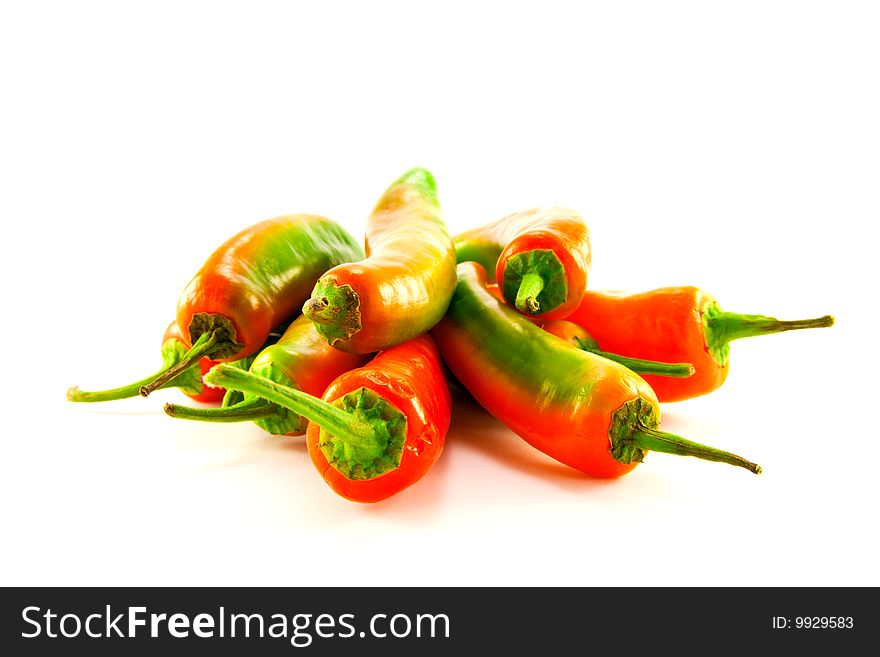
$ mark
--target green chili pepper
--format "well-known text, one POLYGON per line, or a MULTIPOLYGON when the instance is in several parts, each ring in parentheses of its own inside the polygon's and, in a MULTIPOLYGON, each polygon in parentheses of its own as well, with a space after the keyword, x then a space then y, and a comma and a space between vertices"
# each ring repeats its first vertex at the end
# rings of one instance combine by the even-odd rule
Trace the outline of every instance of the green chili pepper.
POLYGON ((444 360, 455 376, 483 407, 532 445, 548 455, 587 474, 608 478, 621 476, 634 468, 649 449, 727 463, 759 473, 761 468, 743 458, 657 429, 660 419, 659 403, 653 391, 641 377, 618 363, 577 348, 544 331, 488 292, 485 273, 477 263, 468 262, 458 265, 459 282, 445 318, 432 329, 444 360))

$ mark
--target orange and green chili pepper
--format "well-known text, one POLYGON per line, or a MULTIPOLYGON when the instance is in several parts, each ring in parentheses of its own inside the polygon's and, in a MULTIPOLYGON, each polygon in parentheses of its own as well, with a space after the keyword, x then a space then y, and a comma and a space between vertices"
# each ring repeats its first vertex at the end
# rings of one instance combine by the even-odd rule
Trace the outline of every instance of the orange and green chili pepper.
POLYGON ((385 499, 418 481, 427 473, 442 451, 451 416, 451 398, 436 345, 429 335, 423 335, 380 353, 365 366, 343 374, 330 385, 320 399, 262 377, 220 364, 206 376, 211 383, 258 396, 308 418, 307 443, 312 461, 325 480, 336 493, 352 501, 375 502, 385 499))
POLYGON ((572 210, 560 208, 538 208, 512 214, 492 223, 463 232, 454 238, 457 262, 475 261, 481 264, 489 276, 494 276, 506 300, 524 314, 546 320, 563 318, 577 306, 584 292, 591 263, 590 232, 582 217, 572 210))
POLYGON ((415 168, 404 174, 387 189, 370 216, 366 228, 366 259, 336 266, 320 277, 303 309, 304 314, 311 319, 328 342, 338 349, 355 353, 372 353, 401 343, 427 331, 443 316, 455 285, 455 258, 452 243, 440 214, 434 178, 426 169, 415 168))
MULTIPOLYGON (((254 358, 249 371, 283 386, 297 389, 312 396, 321 396, 332 381, 345 372, 365 364, 369 356, 345 353, 332 347, 317 333, 312 322, 301 314, 288 328, 276 343, 264 349, 254 358)), ((247 392, 240 402, 233 404, 225 403, 221 409, 201 409, 172 404, 165 404, 165 412, 173 417, 196 420, 218 422, 233 422, 252 421, 272 435, 297 435, 305 433, 307 420, 295 412, 247 392)))
POLYGON ((662 402, 680 401, 711 392, 721 386, 727 377, 729 366, 729 343, 736 339, 799 329, 830 327, 835 321, 830 315, 812 319, 785 321, 762 315, 746 315, 722 311, 714 298, 696 287, 684 286, 663 288, 636 294, 626 294, 615 292, 587 291, 580 304, 567 319, 585 328, 605 350, 631 357, 671 361, 685 361, 693 364, 696 373, 686 379, 670 379, 647 374, 646 379, 662 402))
POLYGON ((330 267, 362 258, 363 252, 353 238, 336 222, 318 215, 295 214, 261 222, 242 231, 228 240, 213 253, 183 291, 177 307, 177 324, 192 346, 177 364, 140 389, 143 396, 161 387, 178 373, 203 356, 221 362, 235 360, 257 353, 273 329, 296 314, 317 280, 330 267))
POLYGON ((736 465, 758 474, 760 467, 738 456, 658 430, 660 407, 654 392, 644 379, 618 363, 578 349, 544 331, 488 292, 485 273, 479 265, 468 261, 458 266, 458 284, 446 316, 432 331, 444 360, 454 375, 484 408, 541 452, 594 477, 618 477, 632 470, 649 450, 689 456, 736 465))

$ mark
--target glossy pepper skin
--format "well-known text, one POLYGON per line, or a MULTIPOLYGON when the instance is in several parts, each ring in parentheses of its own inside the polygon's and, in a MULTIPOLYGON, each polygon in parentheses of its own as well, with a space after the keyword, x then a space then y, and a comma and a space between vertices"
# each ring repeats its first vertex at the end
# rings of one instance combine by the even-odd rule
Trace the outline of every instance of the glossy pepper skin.
MULTIPOLYGON (((206 385, 201 377, 216 363, 207 358, 202 358, 198 362, 166 383, 163 387, 176 387, 193 400, 204 403, 216 403, 222 400, 226 390, 206 385)), ((144 379, 128 385, 101 391, 82 391, 75 387, 68 390, 66 399, 77 402, 99 402, 123 399, 138 396, 141 386, 155 379, 157 373, 144 379)), ((160 373, 177 364, 189 348, 180 332, 176 322, 171 322, 163 334, 161 351, 163 364, 160 373)))
POLYGON ((552 207, 531 209, 509 215, 495 222, 463 232, 454 238, 457 262, 473 261, 481 264, 487 273, 494 276, 505 299, 524 314, 545 320, 565 318, 578 304, 586 288, 591 261, 590 232, 583 218, 573 210, 552 207))
MULTIPOLYGON (((312 322, 300 315, 287 329, 277 342, 263 349, 253 360, 248 371, 284 386, 297 389, 309 395, 320 397, 332 381, 344 373, 365 364, 370 359, 368 355, 351 354, 334 349, 317 332, 312 322)), ((253 421, 262 429, 273 435, 300 435, 305 433, 308 422, 303 416, 247 392, 241 402, 214 409, 195 409, 173 404, 165 404, 165 412, 174 417, 204 421, 225 422, 253 421)))
MULTIPOLYGON (((192 346, 177 368, 186 367, 198 358, 208 357, 221 363, 252 355, 260 350, 273 329, 295 316, 317 280, 328 268, 363 257, 363 252, 353 238, 336 222, 321 216, 310 214, 294 214, 260 222, 238 233, 215 250, 185 288, 179 300, 176 319, 181 332, 192 346)), ((149 384, 141 387, 141 394, 146 396, 178 372, 173 368, 149 384)))
POLYGON ((797 329, 832 326, 834 319, 830 316, 806 320, 784 321, 761 315, 744 315, 722 311, 714 297, 693 286, 662 288, 634 294, 615 292, 587 291, 578 307, 567 319, 585 328, 606 350, 631 357, 667 361, 683 361, 691 363, 696 371, 686 380, 644 375, 662 403, 684 400, 712 392, 722 385, 727 376, 729 367, 729 342, 734 339, 797 329))
POLYGON ((311 421, 307 431, 307 443, 310 456, 319 473, 336 493, 352 501, 368 503, 381 501, 412 485, 426 474, 442 452, 451 417, 451 398, 436 345, 429 335, 423 335, 379 353, 365 366, 343 374, 329 386, 320 400, 286 388, 268 380, 220 364, 207 377, 216 384, 257 394, 309 417, 311 421))
POLYGON ((372 353, 402 343, 427 331, 443 316, 455 285, 455 257, 451 239, 441 217, 434 178, 426 169, 416 168, 405 173, 386 190, 368 219, 366 230, 366 259, 336 266, 321 276, 303 310, 327 341, 338 349, 354 353, 372 353))
POLYGON ((656 430, 660 420, 659 404, 650 386, 641 377, 617 363, 576 348, 539 328, 508 306, 499 302, 486 288, 485 272, 476 263, 468 262, 458 266, 459 282, 445 318, 432 330, 446 364, 461 383, 487 411, 540 451, 586 474, 606 478, 618 477, 634 469, 649 449, 725 462, 759 472, 759 467, 737 456, 656 430))

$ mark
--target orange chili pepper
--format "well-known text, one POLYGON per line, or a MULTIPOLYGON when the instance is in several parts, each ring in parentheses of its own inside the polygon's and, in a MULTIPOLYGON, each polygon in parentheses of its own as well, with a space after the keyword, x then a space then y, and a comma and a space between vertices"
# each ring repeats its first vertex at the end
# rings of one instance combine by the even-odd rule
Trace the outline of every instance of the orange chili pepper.
POLYGON ((729 365, 729 341, 741 338, 798 329, 830 327, 835 319, 829 315, 813 319, 786 321, 763 315, 746 315, 722 311, 714 298, 696 287, 669 287, 636 294, 613 292, 587 291, 578 307, 567 319, 585 328, 605 350, 635 358, 692 363, 696 373, 685 379, 673 379, 646 374, 646 378, 662 402, 680 401, 708 393, 720 387, 727 377, 729 365))

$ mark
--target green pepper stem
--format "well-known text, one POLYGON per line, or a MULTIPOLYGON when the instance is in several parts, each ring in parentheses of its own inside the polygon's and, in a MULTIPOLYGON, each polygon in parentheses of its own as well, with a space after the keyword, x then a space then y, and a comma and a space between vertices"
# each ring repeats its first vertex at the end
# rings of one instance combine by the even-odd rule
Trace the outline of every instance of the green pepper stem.
POLYGON ((834 318, 830 315, 817 318, 787 321, 782 321, 776 318, 762 315, 747 315, 722 311, 708 318, 708 325, 717 342, 729 342, 737 339, 794 330, 828 327, 834 325, 834 318))
POLYGON ((180 359, 177 363, 163 372, 153 380, 141 386, 138 391, 142 396, 146 397, 152 392, 163 387, 173 378, 196 363, 203 357, 210 355, 213 351, 217 343, 216 332, 203 333, 187 352, 180 359))
POLYGON ((345 342, 362 329, 360 306, 360 298, 351 285, 346 284, 340 285, 331 280, 318 280, 312 292, 312 297, 306 301, 303 307, 303 314, 314 323, 316 331, 332 346, 337 342, 345 342))
POLYGON ((220 407, 225 408, 235 406, 244 400, 244 395, 240 391, 227 389, 224 394, 220 407))
POLYGON ((540 275, 533 273, 527 273, 522 276, 515 301, 515 307, 521 312, 527 314, 536 314, 540 309, 540 305, 537 300, 538 296, 544 288, 544 280, 540 275))
POLYGON ((164 406, 165 413, 172 417, 184 419, 214 422, 239 422, 250 421, 271 416, 276 412, 273 404, 260 397, 256 397, 231 406, 218 408, 196 408, 169 403, 164 406))
POLYGON ((223 364, 218 364, 205 377, 205 381, 213 385, 233 389, 252 394, 291 410, 313 422, 343 441, 355 446, 370 449, 377 449, 378 436, 371 425, 358 419, 325 401, 307 394, 299 390, 278 384, 264 377, 223 364))
POLYGON ((590 352, 618 363, 639 374, 648 374, 680 378, 690 377, 696 371, 692 363, 668 363, 627 357, 603 351, 599 347, 595 340, 588 341, 574 336, 575 345, 582 350, 590 352))
MULTIPOLYGON (((76 387, 72 387, 66 392, 67 400, 74 402, 100 402, 124 399, 138 396, 141 387, 150 383, 163 374, 173 364, 169 364, 154 374, 139 381, 125 386, 99 391, 83 391, 76 387)), ((166 382, 163 387, 173 387, 174 380, 166 382)))
POLYGON ((311 298, 304 303, 303 313, 308 319, 317 324, 326 325, 331 324, 334 318, 329 308, 330 304, 328 297, 324 296, 316 298, 311 298))
MULTIPOLYGON (((141 387, 153 381, 177 363, 180 357, 186 350, 185 346, 176 339, 168 339, 162 346, 162 367, 155 374, 125 386, 99 391, 83 391, 76 387, 70 388, 67 392, 67 400, 74 402, 102 402, 123 399, 138 396, 141 387)), ((163 387, 179 387, 187 391, 200 392, 202 388, 200 372, 185 371, 166 383, 163 387)))
POLYGON ((634 446, 640 449, 660 452, 684 456, 693 456, 701 459, 725 463, 744 468, 756 474, 761 474, 761 467, 739 456, 711 447, 690 441, 674 434, 649 428, 640 423, 633 431, 631 439, 634 446))

